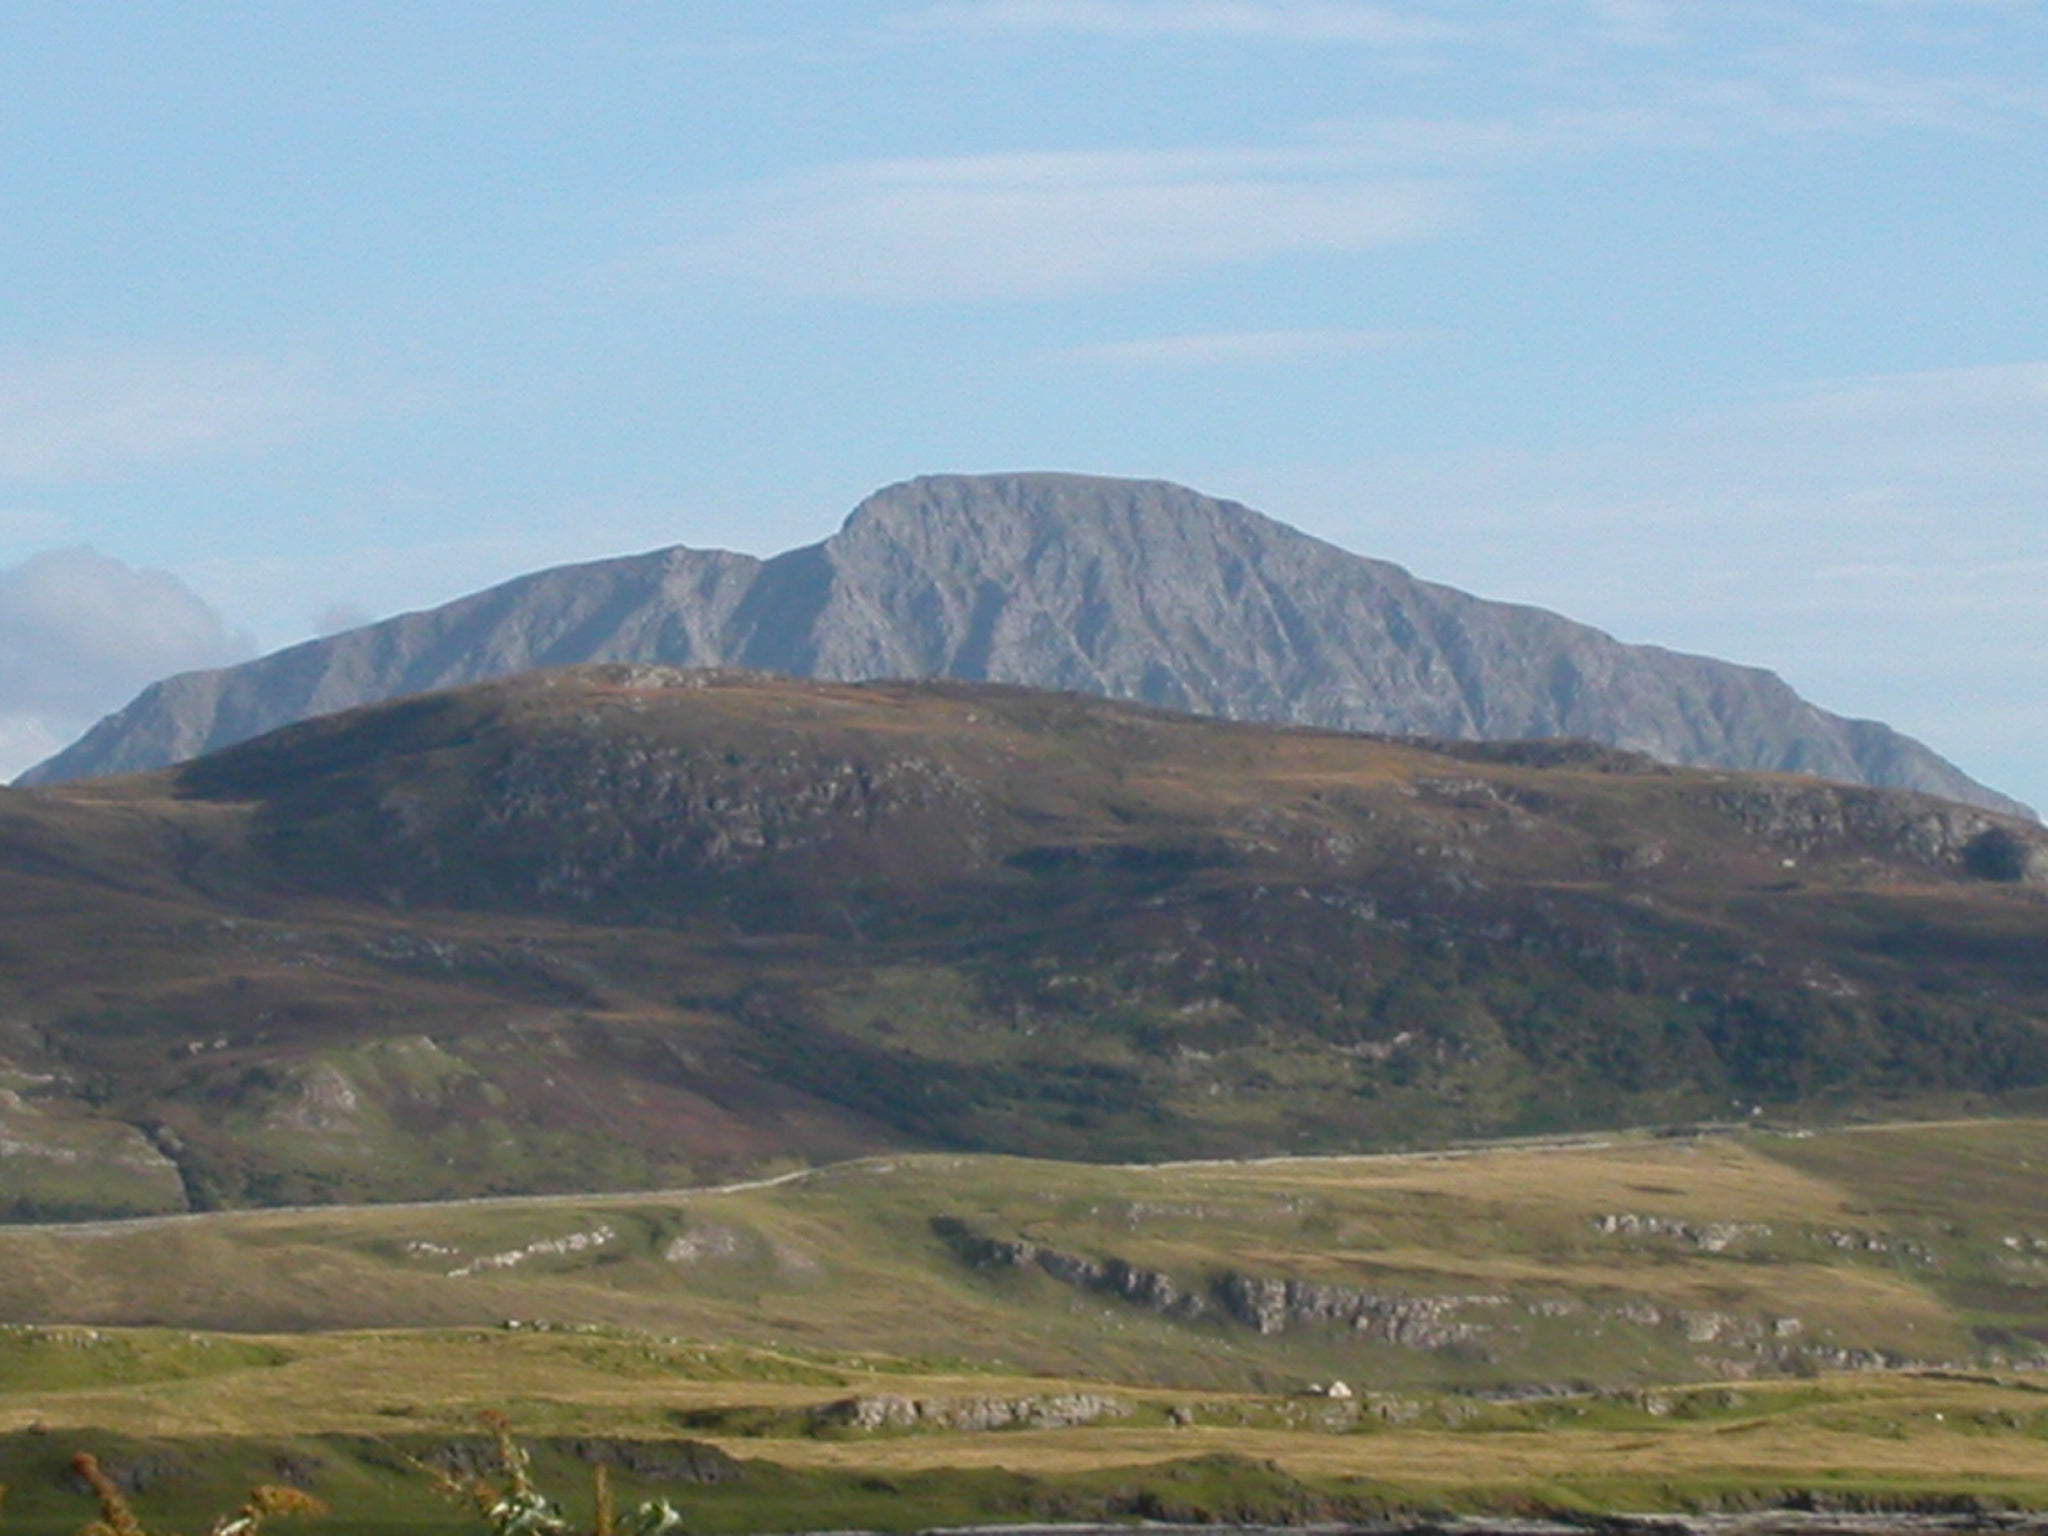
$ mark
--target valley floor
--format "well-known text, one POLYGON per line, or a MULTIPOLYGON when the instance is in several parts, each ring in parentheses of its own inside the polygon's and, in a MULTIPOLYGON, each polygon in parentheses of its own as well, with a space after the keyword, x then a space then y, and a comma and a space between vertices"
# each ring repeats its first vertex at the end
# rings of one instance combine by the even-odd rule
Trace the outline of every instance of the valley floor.
POLYGON ((327 1529, 458 1529, 474 1521, 407 1458, 448 1465, 489 1464, 481 1410, 505 1410, 535 1452, 543 1485, 587 1506, 589 1468, 607 1462, 626 1496, 675 1499, 692 1530, 711 1532, 854 1526, 897 1529, 980 1521, 1117 1519, 1299 1523, 1482 1514, 1877 1509, 1957 1513, 2048 1508, 2048 1380, 2032 1374, 1871 1373, 1806 1380, 1605 1391, 1510 1404, 1437 1393, 1322 1396, 1203 1392, 957 1370, 816 1351, 773 1352, 633 1335, 454 1330, 269 1337, 154 1331, 15 1328, 6 1335, 7 1371, 0 1392, 0 1477, 12 1485, 5 1528, 13 1535, 77 1529, 91 1509, 65 1473, 76 1451, 93 1450, 155 1528, 194 1529, 256 1482, 302 1481, 338 1508, 327 1529))
POLYGON ((507 1414, 574 1516, 587 1519, 591 1468, 609 1466, 625 1500, 667 1495, 698 1533, 1125 1520, 1288 1524, 1630 1512, 1905 1511, 1963 1516, 2048 1507, 2048 1194, 2048 1123, 2015 1120, 1677 1138, 1637 1135, 1439 1155, 1118 1168, 951 1155, 883 1158, 721 1189, 409 1207, 250 1212, 146 1223, 0 1228, 0 1531, 9 1536, 75 1531, 92 1513, 69 1468, 79 1450, 98 1455, 154 1529, 200 1529, 260 1481, 309 1486, 338 1512, 308 1531, 457 1531, 475 1522, 416 1466, 488 1467, 484 1412, 507 1414))

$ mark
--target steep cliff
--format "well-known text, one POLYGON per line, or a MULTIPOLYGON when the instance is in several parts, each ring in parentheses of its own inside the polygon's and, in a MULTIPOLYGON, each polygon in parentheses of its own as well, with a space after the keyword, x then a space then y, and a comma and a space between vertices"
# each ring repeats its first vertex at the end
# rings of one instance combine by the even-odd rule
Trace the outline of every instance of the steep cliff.
POLYGON ((1771 672, 1619 641, 1550 612, 1483 600, 1324 543, 1241 506, 1164 483, 1050 474, 930 477, 887 488, 866 500, 832 539, 770 559, 681 549, 545 571, 429 611, 409 614, 228 668, 161 681, 20 781, 28 785, 164 766, 327 711, 544 667, 608 661, 761 668, 824 679, 941 678, 996 681, 1104 695, 1230 718, 1470 740, 1575 736, 1644 752, 1667 762, 1805 773, 1846 782, 1909 788, 2010 812, 2024 809, 1883 724, 1839 718, 1806 702, 1771 672))

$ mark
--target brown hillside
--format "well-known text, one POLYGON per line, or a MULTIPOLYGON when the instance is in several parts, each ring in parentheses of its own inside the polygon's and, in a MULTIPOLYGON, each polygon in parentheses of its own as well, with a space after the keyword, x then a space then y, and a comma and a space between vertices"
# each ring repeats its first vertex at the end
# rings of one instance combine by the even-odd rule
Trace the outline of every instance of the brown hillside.
POLYGON ((890 1146, 967 1146, 1081 1158, 1356 1148, 1477 1134, 1696 1117, 2026 1101, 2048 1078, 2045 835, 2029 823, 1905 792, 1668 767, 1584 744, 1446 745, 1220 723, 1066 695, 964 684, 823 685, 755 675, 613 667, 534 675, 306 722, 174 771, 1 797, 0 1143, 18 1213, 640 1185, 890 1146))

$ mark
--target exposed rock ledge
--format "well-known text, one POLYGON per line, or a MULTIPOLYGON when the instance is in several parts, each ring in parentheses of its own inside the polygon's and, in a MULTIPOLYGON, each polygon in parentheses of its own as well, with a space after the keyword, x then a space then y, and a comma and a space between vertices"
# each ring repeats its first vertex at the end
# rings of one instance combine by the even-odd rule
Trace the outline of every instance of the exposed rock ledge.
POLYGON ((1229 1270, 1215 1277, 1204 1295, 1162 1271, 1136 1266, 1120 1258, 1089 1259, 1025 1240, 991 1238, 954 1217, 934 1217, 931 1228, 963 1261, 980 1268, 1034 1268, 1075 1288, 1113 1296, 1184 1321, 1216 1314, 1270 1336, 1293 1326, 1348 1327, 1360 1336, 1412 1349, 1440 1349, 1481 1338, 1486 1329, 1455 1317, 1463 1309, 1507 1307, 1511 1298, 1495 1294, 1420 1296, 1385 1294, 1337 1284, 1252 1276, 1229 1270))
POLYGON ((1011 1398, 993 1396, 917 1399, 898 1394, 863 1395, 832 1402, 813 1411, 812 1420, 819 1426, 868 1431, 925 1427, 958 1431, 987 1431, 1011 1428, 1065 1428, 1096 1423, 1107 1418, 1124 1418, 1133 1413, 1129 1403, 1094 1393, 1064 1393, 1011 1398))

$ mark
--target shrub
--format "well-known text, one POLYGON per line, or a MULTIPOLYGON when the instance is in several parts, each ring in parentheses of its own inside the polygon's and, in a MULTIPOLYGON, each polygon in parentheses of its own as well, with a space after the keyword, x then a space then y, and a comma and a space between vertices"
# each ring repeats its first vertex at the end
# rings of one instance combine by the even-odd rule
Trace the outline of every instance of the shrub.
MULTIPOLYGON (((208 1536, 256 1536, 265 1522, 273 1518, 323 1515, 328 1509, 322 1501, 299 1489, 276 1485, 255 1486, 240 1509, 213 1520, 208 1536)), ((82 1452, 72 1459, 73 1468, 90 1486, 99 1502, 102 1517, 82 1528, 78 1536, 149 1536, 119 1487, 109 1478, 91 1454, 82 1452)))
MULTIPOLYGON (((573 1536, 572 1527, 558 1505, 538 1489, 532 1479, 530 1457, 512 1434, 508 1419, 499 1414, 486 1412, 481 1417, 496 1439, 505 1482, 501 1487, 478 1477, 459 1477, 415 1460, 413 1464, 428 1474, 444 1493, 474 1505, 494 1536, 573 1536)), ((593 1471, 595 1512, 590 1536, 665 1536, 682 1525, 682 1517, 667 1500, 647 1500, 621 1519, 615 1510, 607 1468, 600 1463, 593 1471)), ((246 1536, 246 1532, 216 1532, 213 1536, 246 1536)), ((116 1531, 111 1536, 136 1536, 116 1531)))

